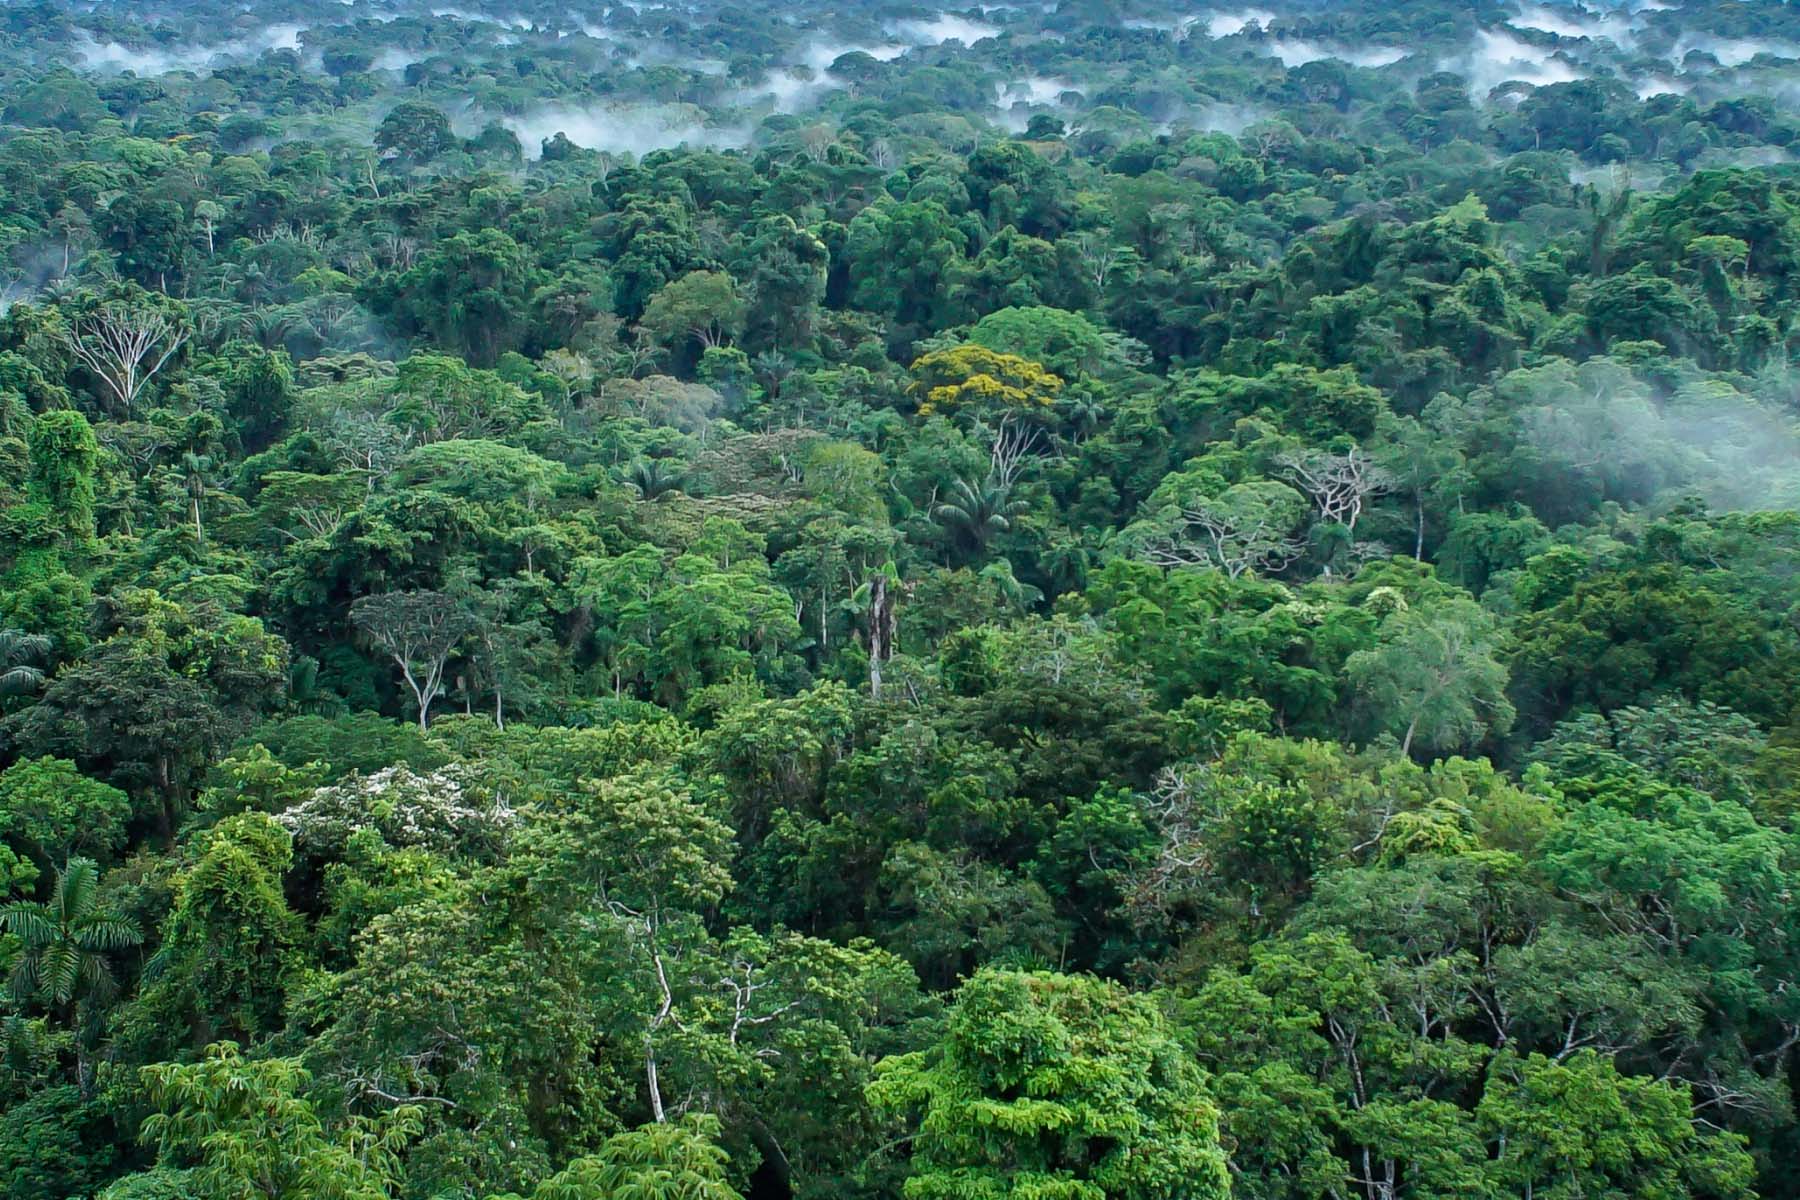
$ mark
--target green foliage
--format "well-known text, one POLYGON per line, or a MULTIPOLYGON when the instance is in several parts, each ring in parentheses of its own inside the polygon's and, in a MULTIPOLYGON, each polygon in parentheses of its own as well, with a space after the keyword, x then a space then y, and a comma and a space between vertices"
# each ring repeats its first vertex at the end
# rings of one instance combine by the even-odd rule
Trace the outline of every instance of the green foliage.
POLYGON ((10 1106, 0 1121, 0 1184, 9 1196, 24 1200, 55 1200, 60 1197, 87 1194, 110 1177, 117 1150, 106 1139, 101 1106, 80 1094, 77 1088, 65 1085, 47 1088, 10 1106))
POLYGON ((0 926, 19 940, 9 984, 15 1000, 40 1003, 56 1011, 66 1012, 78 997, 107 1001, 116 989, 116 980, 107 956, 140 942, 143 936, 133 920, 109 910, 99 892, 99 869, 91 859, 74 858, 56 871, 54 884, 46 901, 17 901, 0 910, 0 926))
POLYGON ((1198 1073, 1149 1000, 1100 981, 1041 973, 986 972, 958 990, 944 1040, 931 1050, 884 1062, 872 1095, 880 1105, 920 1112, 907 1197, 1014 1197, 1060 1195, 1093 1200, 1147 1197, 1225 1197, 1231 1188, 1217 1134, 1217 1116, 1198 1073))
POLYGON ((528 1200, 739 1200, 739 1193, 730 1186, 725 1173, 727 1158, 714 1143, 718 1133, 718 1121, 698 1115, 679 1124, 655 1124, 611 1137, 592 1155, 578 1160, 528 1193, 528 1200))
MULTIPOLYGON (((387 1200, 400 1168, 400 1153, 418 1131, 419 1110, 401 1106, 374 1120, 355 1118, 339 1130, 327 1130, 300 1092, 309 1079, 295 1059, 245 1059, 235 1043, 210 1045, 200 1061, 144 1068, 144 1083, 156 1111, 143 1122, 142 1139, 157 1150, 162 1169, 185 1167, 181 1187, 200 1200, 227 1200, 234 1197, 306 1195, 328 1200, 387 1200)), ((113 1196, 134 1196, 133 1183, 129 1179, 109 1193, 113 1196)))
POLYGON ((1385 619, 1379 648, 1357 651, 1344 664, 1349 683, 1372 698, 1383 730, 1401 735, 1401 753, 1410 753, 1415 742, 1429 752, 1464 750, 1491 733, 1505 734, 1515 713, 1505 694, 1507 674, 1495 657, 1495 628, 1491 618, 1473 603, 1458 600, 1429 611, 1404 608, 1385 619))
POLYGON ((303 18, 263 0, 183 4, 7 7, 0 40, 0 971, 0 1194, 121 1200, 664 1197, 1223 1197, 1263 1200, 1774 1197, 1799 1194, 1800 480, 1795 400, 1800 234, 1790 95, 1800 7, 1641 3, 1601 15, 1418 2, 1199 13, 1167 0, 923 12, 892 5, 403 11, 303 18))
POLYGON ((67 761, 48 757, 19 761, 0 773, 0 833, 17 851, 43 866, 62 862, 75 855, 106 861, 116 856, 124 842, 131 809, 128 797, 117 789, 83 776, 67 761))
POLYGON ((1691 1123, 1685 1096, 1658 1081, 1620 1077, 1610 1062, 1588 1051, 1557 1064, 1538 1056, 1522 1059, 1504 1056, 1495 1061, 1479 1113, 1484 1127, 1501 1148, 1494 1169, 1501 1187, 1537 1192, 1614 1190, 1675 1196, 1751 1196, 1752 1163, 1737 1139, 1726 1133, 1699 1133, 1691 1123))
POLYGON ((30 435, 30 475, 27 486, 27 497, 45 506, 52 515, 56 529, 71 548, 84 549, 95 530, 95 484, 98 450, 90 424, 80 413, 67 409, 43 414, 33 423, 30 435))
POLYGON ((194 866, 173 881, 174 903, 163 925, 159 969, 143 995, 144 1014, 161 1026, 142 1035, 160 1040, 192 1032, 192 1044, 205 1044, 222 1036, 247 1040, 274 1027, 282 1011, 283 992, 292 968, 300 928, 281 891, 282 874, 293 861, 289 834, 265 814, 245 813, 223 819, 200 839, 194 866))

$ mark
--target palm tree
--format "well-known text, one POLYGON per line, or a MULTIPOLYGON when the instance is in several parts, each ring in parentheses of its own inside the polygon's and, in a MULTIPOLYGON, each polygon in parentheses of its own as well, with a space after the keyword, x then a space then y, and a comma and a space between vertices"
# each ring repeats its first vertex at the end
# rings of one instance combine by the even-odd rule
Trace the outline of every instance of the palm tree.
POLYGON ((17 629, 7 628, 0 631, 0 695, 17 695, 37 690, 44 682, 45 672, 40 664, 48 659, 53 647, 52 639, 45 635, 26 633, 17 629))
POLYGON ((198 543, 204 544, 205 539, 202 521, 202 505, 210 490, 209 474, 213 467, 212 457, 189 450, 181 455, 181 467, 183 488, 189 499, 192 520, 198 543))
POLYGON ((758 353, 752 360, 752 367, 770 398, 779 398, 782 384, 791 373, 795 365, 789 357, 778 350, 769 349, 758 353))
POLYGON ((661 459, 636 459, 623 472, 623 481, 635 489, 643 500, 654 500, 671 492, 681 491, 685 482, 685 474, 666 465, 661 459))
POLYGON ((1091 392, 1083 390, 1072 393, 1058 406, 1073 434, 1073 441, 1078 444, 1098 431, 1106 416, 1107 407, 1099 397, 1091 392))
POLYGON ((36 999, 66 1017, 76 998, 83 994, 100 1000, 111 996, 117 988, 106 954, 141 943, 143 937, 135 922, 102 907, 98 894, 99 869, 92 859, 74 857, 58 874, 49 902, 15 902, 0 910, 0 927, 17 936, 22 944, 11 975, 12 994, 19 1000, 36 999))
POLYGON ((935 505, 931 515, 951 533, 957 548, 967 551, 969 557, 978 557, 996 536, 1010 529, 1012 519, 1027 510, 1028 504, 1012 497, 1011 486, 990 475, 978 485, 961 478, 952 485, 948 499, 935 505))

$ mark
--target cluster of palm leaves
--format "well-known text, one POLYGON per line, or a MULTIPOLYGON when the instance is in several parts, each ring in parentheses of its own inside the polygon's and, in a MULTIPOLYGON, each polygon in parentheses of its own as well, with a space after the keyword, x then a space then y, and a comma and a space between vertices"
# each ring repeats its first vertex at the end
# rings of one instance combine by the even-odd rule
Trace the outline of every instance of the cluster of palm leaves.
POLYGON ((98 892, 99 868, 92 859, 74 858, 59 873, 48 901, 17 901, 0 910, 0 927, 17 937, 21 944, 11 975, 12 994, 21 1001, 34 1000, 64 1012, 80 997, 103 1001, 115 993, 117 987, 107 955, 142 942, 142 934, 135 922, 106 908, 98 892))

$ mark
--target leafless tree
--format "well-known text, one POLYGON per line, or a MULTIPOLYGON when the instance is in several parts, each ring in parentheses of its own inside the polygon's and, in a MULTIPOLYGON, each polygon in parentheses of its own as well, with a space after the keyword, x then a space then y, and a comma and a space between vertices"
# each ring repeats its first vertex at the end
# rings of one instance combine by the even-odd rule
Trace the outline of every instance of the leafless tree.
POLYGON ((1283 454, 1276 459, 1276 465, 1285 471, 1297 486, 1313 500, 1322 520, 1342 524, 1353 531, 1366 502, 1385 493, 1393 486, 1393 477, 1357 446, 1340 453, 1312 450, 1283 454))
POLYGON ((391 471, 400 458, 412 447, 415 439, 411 433, 373 414, 341 413, 335 415, 323 433, 323 440, 343 468, 363 475, 370 491, 391 471))
POLYGON ((1008 489, 1013 485, 1026 460, 1035 450, 1041 439, 1041 430, 1024 424, 1009 413, 994 431, 990 448, 991 476, 1008 489))
POLYGON ((1100 292, 1104 292, 1113 273, 1126 262, 1131 252, 1102 233, 1091 231, 1084 231, 1075 235, 1072 240, 1089 282, 1100 292))
POLYGON ((1279 571, 1295 561, 1305 551, 1305 540, 1289 535, 1289 526, 1275 507, 1232 505, 1204 499, 1182 506, 1175 529, 1169 535, 1146 544, 1143 555, 1150 562, 1167 567, 1198 566, 1221 570, 1234 580, 1249 571, 1279 571))
POLYGON ((438 591, 388 593, 361 598, 351 608, 351 619, 372 647, 396 663, 417 704, 420 730, 428 729, 430 704, 444 692, 444 669, 451 655, 476 626, 476 620, 452 597, 438 591))
POLYGON ((172 315, 158 308, 111 299, 84 316, 77 317, 63 337, 68 349, 104 387, 125 417, 130 415, 138 396, 153 378, 174 359, 189 339, 190 331, 172 315))

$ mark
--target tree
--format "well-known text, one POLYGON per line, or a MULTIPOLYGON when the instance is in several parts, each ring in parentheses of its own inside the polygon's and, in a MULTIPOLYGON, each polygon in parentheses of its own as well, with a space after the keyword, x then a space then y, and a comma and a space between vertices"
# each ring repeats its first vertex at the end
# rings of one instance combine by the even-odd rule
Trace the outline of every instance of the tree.
POLYGON ((625 930, 637 959, 638 984, 647 1007, 642 1024, 642 1068, 652 1117, 660 1124, 667 1116, 661 1070, 663 1038, 680 1030, 676 1008, 682 958, 698 935, 694 913, 716 904, 732 883, 723 861, 732 831, 685 791, 675 791, 666 780, 640 774, 596 782, 551 845, 559 858, 597 889, 606 912, 625 930))
POLYGON ((1293 534, 1304 516, 1304 500, 1284 483, 1266 480, 1231 485, 1216 497, 1199 496, 1147 522, 1157 531, 1146 536, 1142 553, 1147 560, 1162 566, 1206 566, 1221 570, 1234 580, 1251 571, 1278 571, 1295 561, 1305 550, 1305 541, 1293 534))
POLYGON ((287 645, 254 619, 226 613, 210 600, 182 606, 148 590, 130 589, 114 594, 109 610, 117 630, 51 681, 39 702, 5 721, 24 753, 64 757, 128 790, 137 789, 160 800, 164 832, 172 837, 176 818, 197 777, 233 740, 284 699, 289 681, 287 645))
POLYGON ((28 496, 47 507, 60 533, 77 547, 85 546, 94 535, 98 446, 89 422, 83 415, 69 408, 41 414, 33 424, 29 436, 29 459, 28 496))
POLYGON ((1495 656, 1498 645, 1494 620, 1470 600, 1453 600, 1440 605, 1397 612, 1384 622, 1380 647, 1351 654, 1344 668, 1351 685, 1374 702, 1382 729, 1401 734, 1401 753, 1410 754, 1416 741, 1432 753, 1464 749, 1491 733, 1506 733, 1516 713, 1506 696, 1507 672, 1495 656))
POLYGON ((1738 1134, 1696 1128, 1691 1101, 1679 1086, 1665 1081, 1621 1075, 1611 1060, 1588 1050, 1557 1064, 1537 1055, 1500 1054, 1492 1064, 1478 1114, 1496 1154, 1491 1173, 1507 1195, 1563 1196, 1604 1195, 1660 1196, 1672 1199, 1753 1197, 1753 1164, 1738 1134))
POLYGON ((677 1123, 657 1123, 610 1137, 594 1154, 578 1159, 554 1176, 541 1182, 528 1198, 497 1196, 490 1200, 742 1200, 726 1179, 727 1155, 715 1144, 719 1131, 718 1119, 696 1113, 677 1123))
POLYGON ((74 858, 59 870, 48 902, 20 901, 0 909, 0 926, 21 942, 9 982, 18 1001, 39 1001, 67 1022, 78 999, 105 1003, 118 989, 106 956, 142 942, 142 935, 135 921, 104 906, 99 893, 99 869, 92 859, 74 858))
POLYGON ((1390 475, 1356 446, 1342 453, 1313 451, 1282 454, 1275 461, 1313 501, 1323 521, 1341 524, 1353 533, 1366 501, 1385 492, 1393 485, 1390 475))
POLYGON ((365 282, 358 294, 367 304, 393 317, 405 335, 426 335, 445 349, 462 355, 477 367, 493 366, 505 352, 519 349, 531 332, 532 298, 548 281, 548 275, 534 264, 524 248, 503 230, 491 227, 446 237, 402 274, 365 282))
POLYGON ((715 348, 725 344, 742 331, 748 309, 730 275, 723 271, 693 271, 665 285, 652 296, 641 318, 641 326, 665 348, 674 348, 691 339, 704 348, 715 348))
MULTIPOLYGON (((199 1200, 389 1200, 399 1175, 402 1150, 420 1132, 420 1111, 411 1105, 393 1109, 376 1119, 353 1118, 338 1131, 328 1131, 302 1093, 310 1078, 296 1058, 245 1059, 235 1043, 210 1045, 200 1061, 146 1066, 141 1073, 155 1112, 144 1121, 140 1139, 156 1148, 160 1165, 151 1173, 178 1174, 183 1195, 199 1200)), ((130 1196, 128 1181, 107 1194, 130 1196)))
POLYGON ((194 205, 194 217, 206 241, 207 251, 209 258, 216 253, 216 236, 218 224, 227 216, 224 206, 213 200, 201 200, 194 205))
POLYGON ((454 598, 439 591, 389 593, 361 598, 351 608, 351 620, 374 649, 392 659, 413 696, 421 732, 428 728, 431 703, 444 693, 445 667, 450 657, 476 626, 475 618, 454 598))
POLYGON ((792 350, 810 346, 816 334, 819 306, 826 292, 831 252, 815 232, 797 225, 792 217, 778 213, 764 218, 740 236, 746 241, 741 256, 734 261, 734 269, 743 282, 748 304, 745 335, 749 350, 792 350))
POLYGON ((393 405, 387 421, 423 443, 458 440, 484 441, 509 436, 544 413, 542 400, 493 371, 477 369, 450 355, 418 353, 410 356, 398 366, 389 396, 393 405))
POLYGON ((211 477, 214 467, 212 456, 196 453, 191 450, 183 453, 179 462, 179 469, 182 489, 186 494, 197 544, 204 544, 205 538, 202 510, 203 503, 213 491, 211 477))
POLYGON ((932 1049, 885 1060, 870 1093, 876 1104, 916 1117, 906 1194, 909 1200, 943 1200, 974 1195, 1009 1200, 1053 1196, 1085 1200, 1222 1200, 1231 1193, 1224 1154, 1219 1145, 1216 1111, 1204 1090, 1200 1074, 1149 998, 1093 978, 988 970, 978 974, 958 989, 944 1036, 932 1049))
POLYGON ((1398 890, 1394 897, 1402 930, 1408 918, 1425 927, 1413 954, 1379 960, 1338 930, 1267 939, 1251 949, 1248 971, 1217 970, 1190 1007, 1200 1059, 1214 1072, 1243 1195, 1261 1200, 1294 1200, 1306 1196, 1359 1194, 1369 1200, 1405 1197, 1480 1200, 1489 1195, 1483 1176, 1489 1157, 1472 1114, 1445 1099, 1478 1076, 1484 1050, 1457 1037, 1453 1025, 1465 1005, 1466 954, 1444 950, 1443 938, 1460 914, 1432 909, 1442 887, 1398 890))
POLYGON ((972 559, 981 557, 993 539, 1009 530, 1014 519, 1028 510, 1028 504, 1014 496, 1010 485, 992 474, 978 483, 958 478, 952 485, 946 498, 933 507, 931 516, 951 532, 954 549, 960 555, 972 559))
POLYGON ((68 351, 87 369, 119 415, 130 418, 145 387, 178 357, 192 333, 182 316, 169 302, 153 303, 136 287, 119 290, 74 314, 62 339, 68 351))
POLYGON ((0 774, 0 836, 45 867, 77 854, 109 862, 124 843, 131 810, 129 798, 118 789, 81 775, 71 762, 49 757, 17 760, 0 774))
POLYGON ((1073 380, 1088 376, 1113 378, 1142 363, 1147 356, 1143 346, 1099 326, 1081 314, 1056 308, 1036 306, 1004 308, 986 315, 971 328, 968 340, 1000 353, 1014 355, 1040 364, 1062 379, 1073 380))
POLYGON ((1049 407, 1062 387, 1064 381, 1039 364, 1011 354, 998 353, 980 345, 971 343, 944 350, 932 351, 915 360, 911 368, 915 380, 910 390, 917 399, 921 415, 929 416, 937 413, 1000 417, 1049 407))
POLYGON ((384 158, 392 158, 407 166, 421 165, 438 157, 457 146, 457 140, 447 117, 441 109, 424 101, 406 100, 397 105, 383 118, 374 135, 374 145, 384 158))
POLYGON ((32 693, 43 687, 45 672, 40 664, 48 661, 53 648, 53 640, 46 635, 24 633, 16 628, 0 629, 0 695, 14 696, 32 693))
POLYGON ((153 1023, 150 1039, 174 1052, 178 1047, 202 1045, 222 1036, 249 1040, 271 1032, 280 1021, 301 926, 282 892, 282 878, 293 862, 290 834, 266 813, 239 813, 224 819, 197 840, 195 865, 176 880, 176 902, 162 928, 161 968, 144 991, 135 1020, 153 1023))
POLYGON ((864 208, 849 225, 843 254, 847 258, 851 299, 860 307, 889 315, 902 324, 915 327, 944 322, 954 303, 954 283, 970 239, 937 199, 887 205, 873 204, 864 208))

